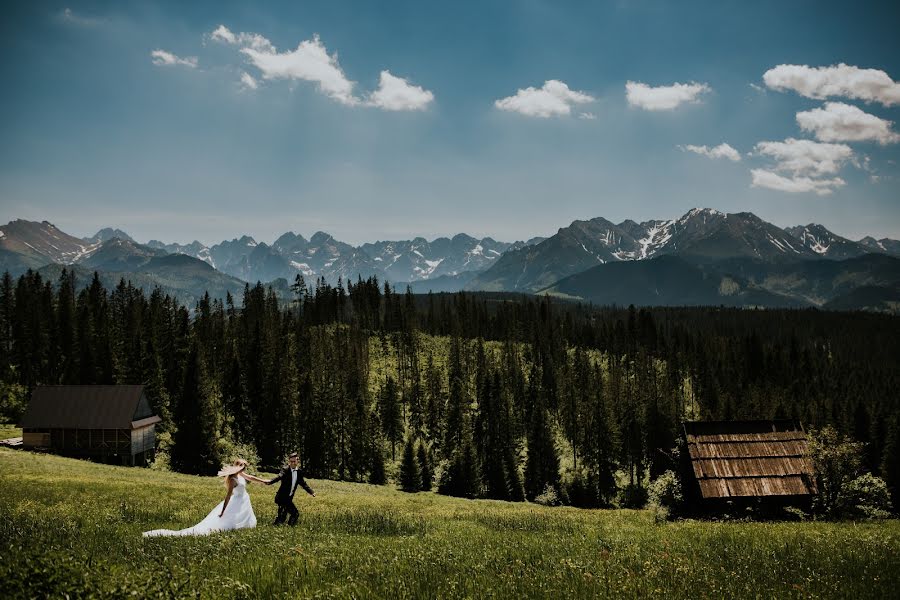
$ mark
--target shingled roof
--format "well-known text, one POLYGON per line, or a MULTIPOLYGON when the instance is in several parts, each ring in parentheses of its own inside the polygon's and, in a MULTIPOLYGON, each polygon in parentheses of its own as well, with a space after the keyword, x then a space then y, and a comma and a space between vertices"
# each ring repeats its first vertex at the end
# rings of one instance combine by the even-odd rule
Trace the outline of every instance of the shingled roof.
POLYGON ((28 428, 118 429, 131 429, 134 423, 148 425, 160 419, 153 416, 142 385, 86 385, 84 386, 40 386, 36 387, 22 420, 21 427, 28 428))
POLYGON ((816 493, 812 463, 808 453, 806 434, 799 422, 792 420, 775 420, 777 421, 685 422, 684 428, 693 476, 697 479, 702 499, 764 497, 807 496, 816 493))

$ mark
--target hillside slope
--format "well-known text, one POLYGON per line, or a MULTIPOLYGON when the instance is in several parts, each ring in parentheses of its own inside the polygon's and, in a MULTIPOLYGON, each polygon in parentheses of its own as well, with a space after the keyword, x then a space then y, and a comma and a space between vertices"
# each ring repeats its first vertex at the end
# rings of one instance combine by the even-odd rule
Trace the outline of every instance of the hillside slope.
POLYGON ((610 597, 693 598, 699 585, 725 597, 794 597, 800 588, 809 597, 889 597, 900 582, 900 522, 862 523, 744 523, 686 522, 656 525, 650 511, 547 508, 532 504, 454 499, 429 493, 403 494, 392 487, 310 480, 317 497, 297 497, 301 517, 296 528, 269 526, 275 514, 274 489, 253 484, 248 490, 258 518, 258 528, 199 537, 142 539, 140 532, 158 527, 181 528, 198 522, 224 496, 221 480, 133 468, 109 466, 0 448, 0 584, 7 597, 180 597, 195 595, 204 598, 306 597, 515 598, 531 597, 586 598, 610 597))

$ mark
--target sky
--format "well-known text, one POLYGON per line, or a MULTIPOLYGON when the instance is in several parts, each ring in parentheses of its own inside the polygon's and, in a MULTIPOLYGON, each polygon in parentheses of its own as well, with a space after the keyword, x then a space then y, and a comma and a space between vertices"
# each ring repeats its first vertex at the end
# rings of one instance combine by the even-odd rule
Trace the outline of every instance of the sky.
POLYGON ((350 243, 465 233, 508 241, 551 235, 575 219, 672 219, 695 207, 751 212, 782 227, 817 222, 846 237, 900 237, 900 9, 897 2, 562 1, 400 1, 288 0, 272 2, 55 2, 5 2, 0 35, 0 220, 47 220, 73 235, 90 236, 102 227, 119 227, 140 241, 213 243, 247 234, 269 243, 287 230, 309 237, 320 229, 350 243))

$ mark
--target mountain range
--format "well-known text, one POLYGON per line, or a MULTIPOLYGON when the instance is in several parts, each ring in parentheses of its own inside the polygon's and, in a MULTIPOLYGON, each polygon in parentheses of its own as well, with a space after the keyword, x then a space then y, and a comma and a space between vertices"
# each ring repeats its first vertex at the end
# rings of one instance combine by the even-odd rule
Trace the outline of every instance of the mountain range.
POLYGON ((381 241, 356 247, 338 240, 321 230, 308 239, 292 232, 284 233, 270 245, 259 243, 248 235, 208 247, 197 241, 187 245, 167 244, 154 239, 147 243, 149 247, 172 253, 182 253, 204 261, 222 272, 247 281, 269 281, 279 278, 292 279, 300 272, 306 279, 321 277, 335 285, 339 278, 345 281, 371 276, 398 284, 421 281, 446 276, 453 278, 462 274, 481 271, 493 264, 505 251, 540 242, 544 238, 534 238, 526 242, 504 243, 488 238, 479 239, 463 234, 448 238, 439 238, 430 242, 421 237, 406 241, 381 241))
POLYGON ((841 309, 861 308, 896 312, 900 306, 900 240, 866 238, 856 241, 846 239, 818 224, 781 228, 747 212, 726 214, 715 210, 695 208, 676 219, 613 223, 602 217, 571 223, 550 237, 510 243, 460 234, 450 237, 376 242, 353 246, 320 231, 308 238, 289 231, 269 244, 244 236, 209 246, 196 241, 184 245, 153 240, 141 245, 120 229, 104 228, 85 240, 67 234, 48 222, 13 221, 0 228, 0 269, 15 275, 33 268, 56 274, 63 264, 73 266, 80 278, 99 271, 102 280, 115 282, 124 277, 145 288, 159 287, 189 302, 208 290, 212 295, 237 294, 247 282, 275 282, 276 289, 287 293, 287 283, 300 273, 308 280, 321 277, 333 284, 374 276, 401 289, 408 285, 414 292, 495 291, 549 294, 598 303, 679 305, 688 304, 789 307, 812 306, 841 309))

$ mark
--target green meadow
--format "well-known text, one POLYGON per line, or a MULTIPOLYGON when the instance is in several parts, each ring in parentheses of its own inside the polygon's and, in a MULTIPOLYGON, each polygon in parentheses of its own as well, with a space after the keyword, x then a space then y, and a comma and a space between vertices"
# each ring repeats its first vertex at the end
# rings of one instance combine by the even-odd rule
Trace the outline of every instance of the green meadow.
POLYGON ((533 504, 448 498, 431 493, 405 494, 392 487, 310 480, 318 497, 297 497, 301 517, 296 528, 274 528, 274 488, 252 484, 249 489, 259 523, 258 528, 191 538, 141 538, 144 529, 188 527, 201 520, 223 495, 222 480, 135 468, 114 467, 47 455, 0 449, 0 587, 7 598, 69 597, 334 598, 540 598, 728 598, 895 597, 900 583, 900 522, 845 523, 655 522, 652 511, 549 508, 533 504))

